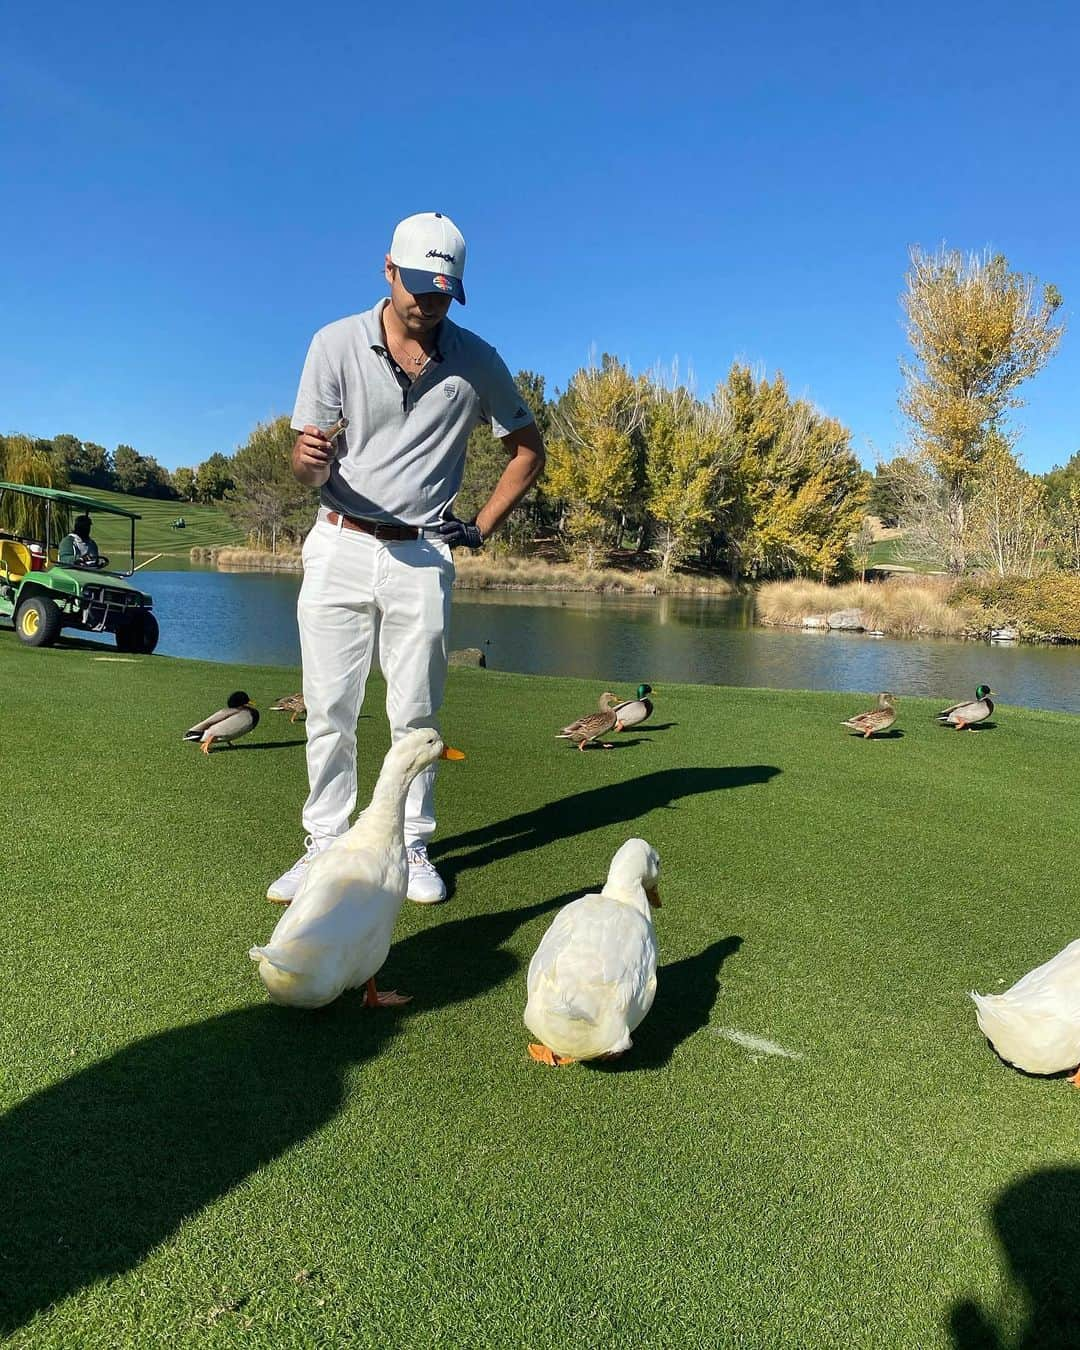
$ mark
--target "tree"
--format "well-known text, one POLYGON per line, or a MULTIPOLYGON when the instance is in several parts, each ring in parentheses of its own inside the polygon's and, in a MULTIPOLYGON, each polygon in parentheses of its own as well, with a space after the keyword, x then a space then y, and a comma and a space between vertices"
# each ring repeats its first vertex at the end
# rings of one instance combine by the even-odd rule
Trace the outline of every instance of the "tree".
MULTIPOLYGON (((507 452, 487 423, 481 423, 472 431, 468 443, 463 481, 454 505, 456 513, 467 520, 473 518, 490 497, 507 464, 507 452)), ((515 383, 524 401, 530 409, 542 436, 546 436, 550 421, 550 410, 545 395, 545 381, 543 376, 523 369, 515 376, 515 383)), ((514 510, 493 543, 496 548, 505 543, 512 547, 523 547, 527 540, 529 523, 535 514, 538 489, 535 485, 514 510)))
POLYGON ((1035 574, 1041 551, 1049 548, 1051 531, 1046 505, 1046 484, 1022 469, 1003 436, 993 431, 988 435, 981 462, 977 486, 970 504, 970 549, 977 562, 996 571, 999 576, 1016 575, 1029 577, 1035 574))
POLYGON ((873 527, 869 517, 863 517, 858 529, 849 539, 849 551, 853 566, 858 571, 860 581, 865 582, 866 571, 869 566, 875 540, 873 527))
POLYGON ((867 507, 869 513, 877 517, 886 528, 895 528, 899 525, 900 503, 900 488, 908 461, 901 455, 891 462, 877 462, 874 477, 870 485, 867 507))
POLYGON ((850 538, 863 516, 869 478, 848 446, 850 434, 839 422, 820 413, 803 399, 792 400, 781 373, 771 380, 755 377, 748 367, 736 363, 716 395, 726 399, 732 416, 733 495, 722 514, 722 530, 732 576, 812 575, 828 581, 846 566, 850 538))
POLYGON ((195 470, 189 467, 179 467, 173 473, 173 484, 178 497, 182 500, 190 502, 195 501, 195 493, 196 477, 195 470))
POLYGON ((113 453, 113 465, 114 477, 117 490, 124 493, 140 494, 146 482, 145 462, 142 455, 128 444, 119 444, 113 453))
POLYGON ((646 507, 656 533, 656 551, 663 574, 669 574, 700 548, 708 536, 726 499, 723 495, 724 474, 729 465, 731 415, 725 398, 702 404, 685 386, 664 382, 657 375, 650 384, 644 423, 646 507))
POLYGON ((1075 452, 1063 467, 1056 465, 1042 478, 1047 487, 1048 501, 1051 506, 1055 506, 1070 497, 1072 488, 1076 484, 1080 484, 1080 452, 1075 452))
POLYGON ((82 453, 82 442, 75 436, 64 432, 54 437, 52 441, 52 457, 59 470, 71 479, 82 453))
POLYGON ((222 500, 228 491, 235 486, 230 469, 230 462, 221 452, 215 452, 196 469, 196 493, 198 500, 204 503, 222 500))
MULTIPOLYGON (((42 450, 40 440, 17 434, 0 438, 0 480, 27 486, 49 487, 65 490, 69 487, 69 480, 59 467, 49 450, 42 450)), ((7 492, 2 496, 0 526, 14 534, 45 541, 47 508, 45 499, 7 492)), ((51 503, 52 538, 54 543, 68 530, 68 510, 62 503, 51 503)))
POLYGON ((244 528, 253 546, 276 550, 282 542, 298 543, 310 527, 314 512, 316 493, 296 480, 291 470, 291 452, 295 437, 287 415, 257 425, 246 442, 227 463, 228 476, 233 485, 226 494, 225 503, 229 516, 244 528))
POLYGON ((966 511, 990 431, 1002 431, 1006 412, 1022 403, 1014 391, 1042 368, 1060 343, 1063 327, 1053 322, 1063 300, 1055 287, 1047 284, 1037 300, 1035 279, 1012 271, 1003 255, 964 258, 960 252, 943 250, 931 256, 914 247, 903 302, 914 360, 902 363, 906 386, 900 405, 912 424, 912 442, 917 454, 924 454, 943 484, 947 529, 946 569, 958 575, 966 568, 966 511))
POLYGON ((598 565, 606 548, 616 541, 625 511, 629 507, 640 478, 646 390, 643 383, 615 358, 604 354, 601 366, 578 369, 552 415, 553 432, 548 448, 545 491, 564 507, 563 524, 572 557, 590 566, 598 565))
POLYGON ((83 442, 80 449, 73 459, 70 470, 72 481, 108 489, 115 486, 115 477, 113 471, 112 457, 105 447, 93 442, 83 442))
POLYGON ((1060 566, 1072 572, 1080 572, 1080 475, 1068 485, 1067 494, 1059 498, 1052 508, 1051 517, 1055 555, 1060 566))

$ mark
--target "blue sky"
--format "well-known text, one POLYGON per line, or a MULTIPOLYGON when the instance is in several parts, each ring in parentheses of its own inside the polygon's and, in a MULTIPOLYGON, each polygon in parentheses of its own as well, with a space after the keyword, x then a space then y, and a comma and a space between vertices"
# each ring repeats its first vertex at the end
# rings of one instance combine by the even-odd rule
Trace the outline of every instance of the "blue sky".
POLYGON ((308 338, 323 323, 370 306, 383 291, 381 264, 395 220, 416 210, 443 210, 462 228, 469 246, 468 307, 453 316, 497 345, 512 368, 532 367, 560 388, 593 349, 613 351, 639 370, 676 359, 707 393, 737 357, 774 373, 850 427, 864 463, 902 446, 898 361, 906 349, 898 301, 910 244, 1004 251, 1014 266, 1060 286, 1070 331, 1018 415, 1026 466, 1041 472, 1080 448, 1080 331, 1078 12, 1073 3, 745 4, 411 4, 71 5, 9 11, 0 53, 0 429, 132 444, 171 468, 235 449, 257 421, 290 409, 308 338))

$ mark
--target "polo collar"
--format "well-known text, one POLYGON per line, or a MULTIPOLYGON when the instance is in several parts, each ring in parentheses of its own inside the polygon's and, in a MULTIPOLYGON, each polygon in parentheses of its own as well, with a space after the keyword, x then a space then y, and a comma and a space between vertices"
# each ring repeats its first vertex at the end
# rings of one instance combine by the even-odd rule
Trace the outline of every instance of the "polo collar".
MULTIPOLYGON (((374 308, 363 313, 360 317, 365 339, 377 354, 393 359, 385 343, 382 325, 382 313, 389 300, 385 298, 378 302, 374 308)), ((445 359, 439 340, 444 337, 453 326, 448 319, 444 319, 434 332, 434 346, 430 359, 441 364, 445 359)))

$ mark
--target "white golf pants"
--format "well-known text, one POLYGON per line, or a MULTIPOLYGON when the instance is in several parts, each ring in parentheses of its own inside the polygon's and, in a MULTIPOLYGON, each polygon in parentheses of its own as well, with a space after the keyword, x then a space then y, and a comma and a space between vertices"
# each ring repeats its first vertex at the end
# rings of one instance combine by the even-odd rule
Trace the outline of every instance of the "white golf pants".
MULTIPOLYGON (((317 838, 333 837, 347 830, 357 800, 357 724, 374 651, 387 685, 386 709, 394 741, 415 727, 436 725, 447 672, 447 637, 454 566, 448 545, 432 540, 389 542, 327 522, 323 509, 303 545, 304 576, 298 603, 307 735, 306 749, 309 792, 302 815, 305 832, 317 838)), ((435 831, 434 798, 435 769, 431 768, 414 778, 406 799, 405 840, 409 843, 428 840, 435 831)), ((383 749, 371 747, 381 760, 383 749)))

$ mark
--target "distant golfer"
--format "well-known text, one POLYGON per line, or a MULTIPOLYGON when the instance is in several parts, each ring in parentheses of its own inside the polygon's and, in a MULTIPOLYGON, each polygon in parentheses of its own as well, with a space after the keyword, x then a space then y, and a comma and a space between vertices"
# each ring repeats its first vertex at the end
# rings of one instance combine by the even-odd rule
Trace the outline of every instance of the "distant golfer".
POLYGON ((58 561, 60 565, 100 569, 107 566, 109 559, 99 554, 98 547, 91 534, 92 522, 89 515, 84 514, 77 517, 73 522, 71 532, 61 540, 58 550, 58 561))
MULTIPOLYGON (((268 899, 286 904, 295 896, 310 861, 348 827, 357 796, 357 723, 372 659, 376 656, 387 683, 387 713, 395 742, 411 728, 436 724, 444 690, 454 547, 479 548, 532 486, 544 466, 544 450, 532 415, 496 349, 446 317, 453 299, 464 305, 465 240, 452 221, 437 212, 411 216, 397 225, 384 266, 391 294, 369 310, 321 328, 310 344, 294 410, 293 472, 299 481, 320 488, 321 506, 303 548, 304 576, 298 606, 307 724, 308 797, 302 811, 307 850, 267 891, 268 899), (464 470, 467 438, 479 422, 487 422, 507 449, 508 462, 491 496, 471 522, 452 513, 464 470), (344 416, 349 425, 332 443, 325 434, 344 416)), ((408 898, 422 904, 445 900, 446 886, 427 856, 426 845, 435 830, 432 769, 414 779, 406 800, 405 834, 409 863, 408 898)))

